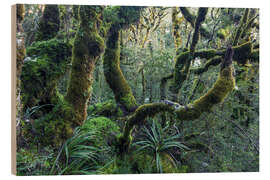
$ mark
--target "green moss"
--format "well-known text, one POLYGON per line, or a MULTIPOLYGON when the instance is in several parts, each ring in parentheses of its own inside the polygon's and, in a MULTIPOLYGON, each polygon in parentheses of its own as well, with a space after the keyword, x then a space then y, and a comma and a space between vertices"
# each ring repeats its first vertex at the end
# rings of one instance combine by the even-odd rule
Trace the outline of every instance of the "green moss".
POLYGON ((56 146, 56 147, 60 146, 63 141, 72 136, 73 132, 73 129, 75 125, 71 122, 68 122, 63 119, 67 117, 72 118, 73 114, 73 109, 66 102, 59 99, 58 104, 54 105, 52 110, 51 111, 36 119, 31 120, 31 122, 26 124, 23 128, 23 134, 24 138, 28 139, 29 142, 35 144, 39 144, 43 146, 56 146))
POLYGON ((97 25, 103 9, 99 6, 80 6, 79 12, 80 18, 80 26, 76 34, 73 47, 72 54, 72 66, 68 88, 67 94, 65 99, 71 104, 75 112, 74 116, 76 116, 75 118, 79 124, 83 123, 87 116, 87 104, 91 94, 92 88, 93 77, 92 76, 95 66, 96 61, 104 49, 104 43, 103 39, 99 35, 97 29, 97 25))
POLYGON ((93 131, 97 134, 95 142, 97 146, 100 145, 100 146, 105 144, 107 143, 112 144, 116 142, 108 142, 111 141, 115 141, 112 136, 116 137, 115 138, 120 135, 120 129, 118 125, 115 122, 108 118, 104 117, 100 117, 88 119, 85 121, 81 127, 81 130, 86 132, 91 131, 93 131))
POLYGON ((59 12, 58 5, 45 5, 45 9, 44 10, 43 15, 40 20, 37 33, 36 36, 36 41, 41 41, 50 39, 56 36, 56 35, 59 30, 60 23, 59 16, 59 12))
POLYGON ((25 74, 23 74, 24 80, 24 90, 29 93, 25 93, 27 102, 39 104, 45 104, 47 103, 54 104, 53 108, 47 109, 44 115, 35 119, 30 125, 34 132, 29 131, 30 136, 36 135, 32 139, 36 142, 46 145, 50 144, 53 145, 58 146, 65 140, 72 135, 74 128, 82 124, 86 118, 87 114, 87 103, 90 97, 92 81, 92 75, 96 61, 104 49, 103 39, 98 35, 97 31, 96 24, 100 15, 100 9, 88 6, 92 8, 84 8, 80 9, 80 14, 81 22, 75 38, 72 55, 72 66, 69 85, 67 94, 65 98, 58 93, 57 86, 59 78, 65 71, 69 62, 71 62, 66 60, 70 58, 70 48, 68 48, 68 58, 66 58, 65 49, 67 49, 61 42, 54 39, 48 41, 44 41, 36 43, 35 46, 28 49, 27 53, 34 58, 38 55, 38 58, 28 62, 26 66, 25 74), (84 15, 92 19, 88 20, 84 15), (90 22, 91 26, 87 23, 90 22), (85 27, 87 24, 89 27, 85 27))
POLYGON ((223 40, 225 40, 226 36, 227 33, 226 33, 225 29, 219 29, 217 33, 217 37, 223 40))
POLYGON ((117 106, 113 101, 106 101, 106 102, 94 104, 89 106, 87 110, 89 116, 90 115, 100 115, 108 117, 115 116, 121 115, 121 112, 117 106))
POLYGON ((190 104, 186 107, 178 110, 176 112, 177 115, 180 120, 191 120, 196 119, 200 116, 202 112, 206 112, 210 111, 213 106, 218 103, 222 102, 229 92, 231 92, 235 86, 235 81, 233 75, 232 76, 233 68, 230 66, 225 68, 221 71, 219 76, 217 80, 211 89, 204 95, 190 104))
POLYGON ((130 112, 134 111, 137 106, 136 101, 134 97, 130 87, 127 82, 120 68, 120 44, 119 33, 120 29, 119 29, 113 25, 110 29, 109 34, 108 40, 107 40, 103 63, 104 73, 107 82, 114 93, 116 101, 117 102, 124 106, 124 110, 130 112))
POLYGON ((38 105, 47 104, 51 104, 54 97, 57 93, 57 87, 59 79, 63 76, 68 68, 68 64, 70 63, 71 49, 71 45, 60 40, 52 39, 48 41, 40 41, 35 43, 31 46, 27 48, 27 56, 30 60, 25 61, 22 68, 21 79, 22 103, 24 106, 24 110, 28 107, 32 107, 38 105))

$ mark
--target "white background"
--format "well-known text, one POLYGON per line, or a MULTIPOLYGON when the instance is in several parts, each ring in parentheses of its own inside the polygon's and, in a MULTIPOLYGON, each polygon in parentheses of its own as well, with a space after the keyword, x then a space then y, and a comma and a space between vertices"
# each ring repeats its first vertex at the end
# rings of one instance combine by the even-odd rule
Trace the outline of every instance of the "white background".
POLYGON ((64 179, 107 179, 118 180, 127 179, 131 180, 140 178, 145 179, 197 179, 216 179, 220 180, 225 179, 243 179, 247 180, 266 179, 270 179, 269 174, 270 176, 270 150, 269 146, 270 138, 270 120, 269 116, 270 109, 269 105, 270 95, 270 60, 269 56, 270 50, 270 24, 270 6, 267 0, 184 0, 128 0, 81 0, 23 0, 6 0, 1 2, 0 9, 0 29, 1 33, 0 44, 0 63, 0 116, 0 178, 3 179, 45 179, 50 178, 55 179, 57 178, 64 179), (109 175, 103 176, 99 175, 83 176, 61 176, 17 177, 11 174, 11 92, 11 5, 16 4, 16 3, 41 4, 47 3, 50 4, 96 4, 103 5, 107 4, 116 5, 139 5, 152 6, 156 5, 165 6, 178 6, 201 7, 237 7, 260 8, 260 173, 214 173, 180 174, 156 175, 109 175))

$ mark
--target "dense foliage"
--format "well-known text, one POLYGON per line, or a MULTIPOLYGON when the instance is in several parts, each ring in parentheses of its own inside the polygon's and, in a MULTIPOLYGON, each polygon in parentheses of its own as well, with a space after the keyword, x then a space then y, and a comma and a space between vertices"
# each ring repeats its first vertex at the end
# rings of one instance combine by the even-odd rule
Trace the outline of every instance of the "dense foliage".
POLYGON ((68 5, 24 5, 19 22, 24 31, 20 31, 24 37, 25 51, 18 90, 17 123, 17 175, 105 174, 148 173, 232 172, 248 172, 259 171, 259 9, 160 7, 84 6, 68 5))

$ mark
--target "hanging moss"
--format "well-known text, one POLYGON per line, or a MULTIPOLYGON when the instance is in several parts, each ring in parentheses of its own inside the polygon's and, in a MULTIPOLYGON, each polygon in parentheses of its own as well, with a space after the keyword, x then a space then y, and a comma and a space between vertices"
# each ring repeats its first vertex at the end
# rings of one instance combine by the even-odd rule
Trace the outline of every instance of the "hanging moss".
POLYGON ((45 5, 44 11, 42 16, 40 20, 36 36, 36 41, 41 41, 50 39, 56 36, 56 35, 59 30, 60 23, 59 16, 59 10, 58 5, 45 5))

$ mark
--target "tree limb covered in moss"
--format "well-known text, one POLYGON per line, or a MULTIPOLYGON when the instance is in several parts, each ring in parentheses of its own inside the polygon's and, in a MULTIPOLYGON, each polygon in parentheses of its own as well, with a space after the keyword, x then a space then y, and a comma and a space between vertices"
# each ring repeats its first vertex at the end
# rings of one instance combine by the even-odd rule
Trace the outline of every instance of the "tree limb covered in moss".
MULTIPOLYGON (((163 112, 167 112, 174 113, 179 121, 188 120, 193 120, 199 118, 203 112, 209 112, 213 106, 223 101, 226 96, 232 91, 235 85, 235 79, 234 81, 232 62, 233 53, 233 49, 229 46, 225 54, 224 60, 222 61, 221 68, 219 76, 217 80, 213 86, 206 94, 202 96, 198 99, 191 103, 186 106, 180 106, 176 108, 170 104, 164 103, 158 103, 146 104, 138 107, 135 112, 128 117, 125 126, 123 134, 120 139, 129 139, 132 131, 135 125, 144 124, 146 117, 152 117, 159 113, 163 112)), ((128 145, 127 141, 125 145, 128 145)))
MULTIPOLYGON (((183 16, 186 20, 187 21, 188 21, 194 29, 195 25, 196 17, 192 14, 190 12, 188 9, 189 8, 184 7, 180 7, 180 10, 183 16)), ((201 27, 203 28, 200 28, 200 32, 201 36, 202 36, 208 39, 208 37, 209 39, 211 35, 210 32, 207 31, 205 27, 201 27)))

